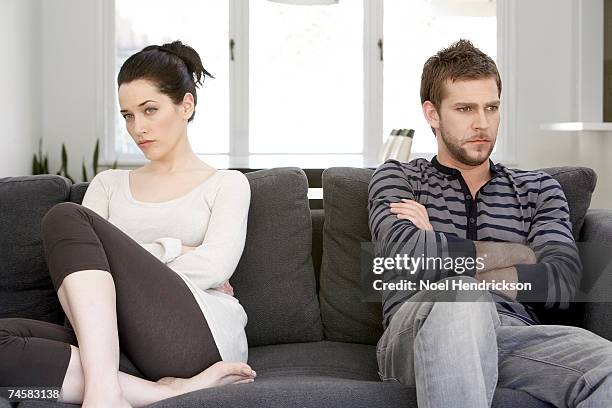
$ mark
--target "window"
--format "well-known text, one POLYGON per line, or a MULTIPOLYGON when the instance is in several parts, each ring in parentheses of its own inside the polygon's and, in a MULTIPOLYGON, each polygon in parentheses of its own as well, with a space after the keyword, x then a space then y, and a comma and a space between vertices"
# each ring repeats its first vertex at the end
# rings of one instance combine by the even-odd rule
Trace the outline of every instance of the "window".
POLYGON ((258 0, 250 0, 249 61, 249 82, 250 90, 249 119, 250 153, 259 153, 362 153, 362 121, 356 119, 363 117, 363 9, 362 1, 342 1, 335 5, 311 6, 303 7, 258 0))
MULTIPOLYGON (((263 0, 174 0, 170 14, 167 2, 156 0, 114 0, 115 25, 112 42, 114 48, 113 79, 127 57, 145 46, 180 39, 194 47, 200 54, 206 67, 216 78, 207 80, 200 91, 196 117, 189 127, 190 140, 194 150, 210 163, 218 167, 269 167, 289 165, 305 167, 354 166, 375 166, 383 140, 392 128, 412 128, 416 130, 413 152, 419 155, 431 155, 436 149, 435 140, 421 114, 419 96, 420 73, 426 57, 461 37, 469 39, 492 56, 497 56, 497 21, 495 0, 341 0, 334 5, 298 6, 263 0)), ((106 114, 112 130, 105 146, 107 160, 112 162, 117 154, 121 162, 137 163, 144 159, 127 134, 116 100, 114 81, 111 96, 115 110, 106 114)))

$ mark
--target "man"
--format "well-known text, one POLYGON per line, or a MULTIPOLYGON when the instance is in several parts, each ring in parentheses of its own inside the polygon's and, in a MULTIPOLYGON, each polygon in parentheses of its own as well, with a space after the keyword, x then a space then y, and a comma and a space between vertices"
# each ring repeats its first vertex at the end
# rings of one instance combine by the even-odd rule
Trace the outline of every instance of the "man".
POLYGON ((536 309, 525 303, 540 302, 545 309, 567 308, 580 282, 582 267, 572 233, 567 202, 559 184, 546 173, 509 169, 488 159, 495 145, 500 119, 501 78, 492 59, 464 39, 433 55, 425 64, 422 75, 421 96, 423 112, 437 139, 439 153, 430 161, 417 159, 407 163, 389 160, 376 170, 369 185, 369 221, 377 256, 443 259, 452 263, 421 263, 408 273, 398 265, 384 272, 383 281, 388 285, 408 279, 416 284, 406 290, 390 285, 383 292, 383 324, 385 331, 377 346, 377 357, 382 380, 392 379, 417 388, 418 407, 490 407, 496 386, 522 390, 539 399, 560 407, 612 407, 612 343, 584 329, 568 326, 540 325, 536 309), (445 283, 444 290, 432 289, 423 283, 445 283))

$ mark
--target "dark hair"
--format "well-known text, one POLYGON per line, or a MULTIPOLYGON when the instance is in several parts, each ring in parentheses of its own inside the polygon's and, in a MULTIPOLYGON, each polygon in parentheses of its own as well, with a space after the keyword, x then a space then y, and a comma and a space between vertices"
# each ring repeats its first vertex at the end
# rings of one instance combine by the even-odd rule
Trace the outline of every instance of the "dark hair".
POLYGON ((478 79, 492 77, 497 81, 498 95, 501 96, 502 84, 501 79, 495 63, 490 57, 477 48, 468 40, 461 39, 450 46, 441 50, 433 56, 428 59, 424 65, 422 75, 420 92, 421 102, 430 101, 438 111, 444 95, 444 83, 449 79, 453 82, 464 79, 478 79))
POLYGON ((122 65, 117 78, 117 86, 140 79, 145 79, 154 83, 160 91, 168 96, 176 104, 181 103, 186 93, 192 93, 194 100, 194 111, 188 121, 192 121, 195 115, 195 107, 197 100, 196 87, 201 86, 206 76, 214 78, 209 72, 205 70, 198 53, 192 48, 179 40, 161 45, 150 45, 128 58, 122 65))

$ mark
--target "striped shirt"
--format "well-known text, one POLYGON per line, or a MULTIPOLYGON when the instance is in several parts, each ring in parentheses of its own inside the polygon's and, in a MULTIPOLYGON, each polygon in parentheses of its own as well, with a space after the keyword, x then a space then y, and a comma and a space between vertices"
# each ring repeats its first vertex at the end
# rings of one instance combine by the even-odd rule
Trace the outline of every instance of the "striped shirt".
MULTIPOLYGON (((491 291, 498 311, 520 318, 529 324, 540 323, 535 310, 529 303, 538 301, 546 309, 567 309, 580 282, 582 267, 573 235, 566 198, 558 182, 545 172, 510 169, 490 161, 491 178, 473 197, 459 170, 444 166, 434 157, 431 162, 421 158, 408 162, 389 160, 376 169, 369 184, 369 225, 375 250, 375 256, 394 257, 398 254, 418 256, 450 258, 467 257, 476 258, 475 241, 513 242, 529 246, 536 254, 537 264, 516 264, 518 282, 531 283, 531 290, 518 290, 516 300, 495 291, 491 291), (403 199, 413 200, 425 206, 433 231, 420 230, 411 221, 397 218, 390 210, 389 204, 403 199)), ((423 280, 433 282, 460 274, 452 269, 434 268, 416 268, 413 275, 394 270, 386 270, 382 275, 384 283, 400 279, 423 280)), ((383 290, 383 325, 385 329, 396 310, 418 290, 383 290)), ((473 268, 465 271, 464 275, 475 276, 473 268)))

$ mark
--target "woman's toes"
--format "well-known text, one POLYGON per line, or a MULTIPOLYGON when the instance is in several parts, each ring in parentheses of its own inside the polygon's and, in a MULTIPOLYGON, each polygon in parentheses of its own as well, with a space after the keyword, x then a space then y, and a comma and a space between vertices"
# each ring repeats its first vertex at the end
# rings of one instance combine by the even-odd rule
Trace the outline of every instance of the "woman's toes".
POLYGON ((158 384, 168 386, 177 395, 201 389, 238 383, 243 383, 252 382, 256 375, 255 371, 248 365, 244 363, 232 362, 225 362, 221 361, 214 364, 207 369, 193 377, 186 379, 165 377, 157 381, 158 384))
POLYGON ((245 376, 251 377, 255 377, 255 371, 249 366, 245 364, 244 365, 241 369, 241 374, 245 376))
POLYGON ((254 382, 254 379, 253 378, 249 378, 249 379, 240 380, 235 382, 234 384, 239 384, 250 383, 254 382))
POLYGON ((222 364, 226 375, 240 375, 248 377, 254 377, 254 372, 250 366, 244 363, 223 362, 219 362, 215 364, 222 364))

